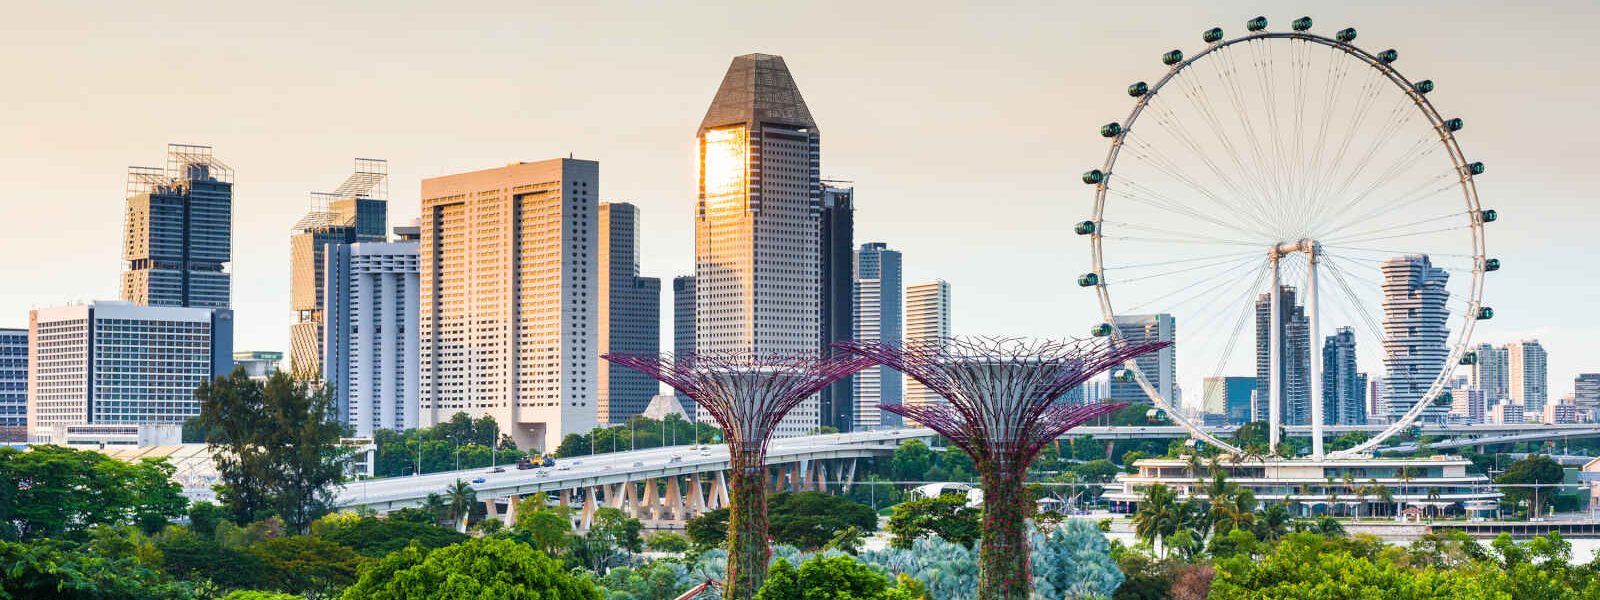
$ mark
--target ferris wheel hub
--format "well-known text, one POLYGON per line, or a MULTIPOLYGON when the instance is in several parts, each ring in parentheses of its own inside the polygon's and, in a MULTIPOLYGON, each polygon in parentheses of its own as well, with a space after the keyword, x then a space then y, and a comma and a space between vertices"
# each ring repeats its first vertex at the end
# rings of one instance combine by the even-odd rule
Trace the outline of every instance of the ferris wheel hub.
POLYGON ((1294 242, 1282 242, 1276 245, 1268 252, 1272 258, 1276 258, 1299 252, 1310 254, 1316 253, 1321 246, 1317 241, 1310 239, 1302 239, 1294 242))

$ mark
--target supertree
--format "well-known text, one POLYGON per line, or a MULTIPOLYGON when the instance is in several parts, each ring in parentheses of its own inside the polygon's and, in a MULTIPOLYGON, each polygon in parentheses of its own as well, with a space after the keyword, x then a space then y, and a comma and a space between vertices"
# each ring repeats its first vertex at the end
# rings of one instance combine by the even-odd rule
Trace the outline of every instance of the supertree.
POLYGON ((874 364, 870 358, 848 354, 824 356, 813 353, 703 352, 651 355, 608 353, 604 359, 642 372, 685 394, 710 415, 724 431, 732 468, 725 598, 744 600, 753 598, 765 579, 769 557, 765 459, 768 443, 782 418, 796 406, 835 381, 874 364))
POLYGON ((1126 403, 1083 404, 1057 401, 1063 394, 1101 372, 1127 360, 1163 347, 1167 343, 1133 343, 1108 337, 1085 340, 1027 340, 1009 337, 934 338, 909 343, 873 342, 839 342, 836 347, 902 371, 948 401, 910 405, 880 405, 882 409, 920 423, 942 434, 973 459, 982 479, 984 506, 979 564, 979 599, 1027 599, 1030 586, 1028 549, 1025 525, 1032 504, 1024 486, 1027 466, 1043 447, 1077 425, 1122 408, 1126 403))

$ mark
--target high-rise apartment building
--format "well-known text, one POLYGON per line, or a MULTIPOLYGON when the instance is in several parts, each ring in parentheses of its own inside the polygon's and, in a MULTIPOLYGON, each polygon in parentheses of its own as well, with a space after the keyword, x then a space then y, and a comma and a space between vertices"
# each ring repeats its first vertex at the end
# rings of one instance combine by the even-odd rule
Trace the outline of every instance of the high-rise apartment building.
POLYGON ((339 415, 358 437, 369 437, 375 429, 404 430, 419 426, 420 369, 419 302, 421 297, 419 244, 414 227, 396 227, 402 238, 393 242, 372 241, 333 245, 327 249, 324 364, 323 369, 339 415))
POLYGON ((200 406, 194 390, 203 382, 228 373, 232 367, 232 311, 225 309, 143 306, 122 302, 102 301, 94 303, 33 310, 30 314, 28 361, 28 427, 33 435, 56 426, 88 424, 175 424, 199 414, 200 406))
MULTIPOLYGON (((1383 340, 1387 387, 1383 415, 1391 420, 1397 419, 1419 402, 1443 369, 1448 353, 1448 271, 1433 266, 1426 255, 1406 255, 1385 259, 1380 268, 1383 275, 1383 340)), ((1423 420, 1433 422, 1442 421, 1449 406, 1431 404, 1422 411, 1423 420)))
MULTIPOLYGON (((855 268, 853 188, 825 182, 822 189, 819 220, 821 252, 819 265, 821 282, 821 353, 834 353, 833 343, 851 339, 856 329, 853 285, 855 268)), ((822 425, 833 427, 843 432, 851 431, 856 421, 856 375, 838 379, 819 394, 822 425)))
POLYGON ((231 259, 232 169, 215 158, 209 146, 169 144, 166 167, 129 167, 127 179, 127 204, 122 255, 125 264, 120 283, 122 298, 137 305, 217 308, 230 307, 230 274, 225 270, 231 259))
POLYGON ((291 237, 291 308, 295 314, 291 326, 290 373, 300 380, 324 380, 335 389, 343 386, 338 379, 345 371, 342 367, 325 372, 325 363, 334 362, 324 355, 324 348, 343 348, 343 341, 325 339, 324 334, 330 329, 324 318, 329 309, 329 293, 343 293, 343 290, 327 290, 327 284, 332 278, 327 271, 329 249, 341 244, 385 241, 387 225, 387 164, 385 160, 356 158, 352 174, 333 192, 315 192, 311 194, 311 210, 293 226, 291 237))
MULTIPOLYGON (((695 314, 696 296, 694 275, 678 276, 673 279, 673 304, 674 310, 673 333, 673 353, 680 356, 685 356, 695 351, 695 314)), ((688 420, 692 421, 696 419, 696 403, 686 395, 674 389, 674 395, 679 405, 685 413, 688 420)))
MULTIPOLYGON (((908 345, 935 343, 951 336, 951 292, 949 284, 942 279, 905 286, 904 342, 908 345)), ((909 376, 903 376, 903 402, 907 405, 916 405, 945 402, 939 395, 909 376)))
POLYGON ((1290 425, 1309 425, 1311 394, 1309 378, 1310 358, 1310 342, 1309 323, 1303 307, 1298 301, 1295 287, 1281 286, 1279 296, 1280 332, 1279 339, 1280 351, 1279 380, 1284 389, 1281 395, 1272 390, 1270 350, 1271 344, 1271 293, 1259 294, 1255 304, 1256 346, 1256 379, 1257 401, 1253 411, 1255 421, 1268 421, 1270 417, 1270 402, 1278 402, 1281 422, 1290 425))
POLYGON ((1451 391, 1451 402, 1450 413, 1452 421, 1464 424, 1481 424, 1487 421, 1489 404, 1483 391, 1474 387, 1468 386, 1464 387, 1458 387, 1451 391))
POLYGON ((1367 419, 1366 402, 1366 376, 1358 371, 1355 331, 1350 327, 1340 327, 1334 334, 1325 338, 1323 348, 1322 386, 1323 422, 1328 425, 1364 425, 1367 419))
MULTIPOLYGON (((1175 341, 1175 319, 1170 313, 1153 314, 1115 315, 1112 325, 1116 328, 1118 339, 1133 344, 1175 341)), ((1176 382, 1176 345, 1168 345, 1162 349, 1142 355, 1134 360, 1142 375, 1163 398, 1175 406, 1180 404, 1176 382)), ((1149 403, 1150 399, 1138 381, 1120 381, 1112 380, 1109 384, 1109 401, 1122 402, 1149 403)))
POLYGON ((1600 407, 1600 373, 1583 373, 1576 376, 1574 382, 1574 401, 1581 410, 1588 411, 1592 417, 1600 417, 1594 414, 1600 407))
MULTIPOLYGON (((901 343, 903 334, 903 300, 902 257, 900 251, 889 249, 885 243, 864 243, 856 253, 854 286, 855 322, 854 339, 865 342, 901 343)), ((854 376, 854 393, 856 400, 854 428, 861 429, 897 426, 900 422, 896 414, 880 410, 880 404, 899 405, 903 400, 902 374, 889 367, 880 365, 864 369, 854 376)))
POLYGON ((1546 351, 1537 339, 1526 339, 1506 345, 1507 361, 1508 397, 1511 401, 1523 404, 1525 414, 1543 414, 1545 406, 1549 398, 1548 387, 1548 363, 1546 351))
POLYGON ((553 449, 567 433, 588 431, 595 426, 596 375, 594 371, 598 345, 598 162, 585 160, 557 159, 424 179, 421 188, 422 207, 420 261, 421 406, 420 425, 431 426, 461 412, 473 417, 492 416, 520 448, 553 449))
POLYGON ((1504 347, 1496 347, 1489 344, 1480 344, 1475 350, 1476 360, 1471 369, 1470 384, 1482 390, 1490 403, 1499 402, 1509 397, 1508 350, 1504 347))
POLYGON ((598 423, 604 425, 617 425, 643 413, 659 390, 659 381, 636 370, 612 364, 598 355, 612 352, 653 355, 660 352, 660 278, 640 277, 640 211, 631 203, 610 202, 599 204, 599 268, 598 347, 596 375, 598 423))
POLYGON ((1252 401, 1255 390, 1256 381, 1255 377, 1240 377, 1225 376, 1203 378, 1203 409, 1205 413, 1223 416, 1226 423, 1240 425, 1250 422, 1252 418, 1252 401))
MULTIPOLYGON (((820 214, 821 192, 819 131, 782 57, 752 53, 734 58, 698 130, 699 188, 696 215, 696 347, 698 351, 743 351, 759 353, 816 353, 823 337, 820 258, 822 254, 820 214)), ((793 409, 776 428, 777 437, 802 435, 820 426, 820 402, 812 397, 793 409)))
POLYGON ((28 358, 28 329, 0 329, 0 443, 25 442, 27 438, 28 358))

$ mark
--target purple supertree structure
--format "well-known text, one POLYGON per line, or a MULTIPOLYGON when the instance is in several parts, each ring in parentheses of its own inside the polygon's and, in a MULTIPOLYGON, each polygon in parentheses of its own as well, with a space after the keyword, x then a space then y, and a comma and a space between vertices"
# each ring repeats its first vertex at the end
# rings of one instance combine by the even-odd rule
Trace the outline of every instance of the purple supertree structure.
POLYGON ((725 433, 732 469, 725 599, 752 599, 765 579, 769 555, 766 492, 766 447, 782 418, 793 408, 835 381, 874 364, 870 358, 848 354, 821 356, 815 353, 701 352, 682 354, 641 355, 609 353, 602 358, 647 374, 685 394, 711 415, 725 433))
POLYGON ((1166 342, 1135 344, 1109 338, 1031 341, 1008 337, 967 337, 923 340, 904 344, 885 342, 839 342, 836 347, 902 371, 946 399, 946 403, 879 406, 939 432, 974 460, 984 488, 984 512, 980 551, 979 598, 983 600, 1021 600, 1029 597, 1030 581, 1025 525, 1032 504, 1024 487, 1027 466, 1043 447, 1077 425, 1122 408, 1126 403, 1081 404, 1056 401, 1060 396, 1096 375, 1127 360, 1164 347, 1166 342))

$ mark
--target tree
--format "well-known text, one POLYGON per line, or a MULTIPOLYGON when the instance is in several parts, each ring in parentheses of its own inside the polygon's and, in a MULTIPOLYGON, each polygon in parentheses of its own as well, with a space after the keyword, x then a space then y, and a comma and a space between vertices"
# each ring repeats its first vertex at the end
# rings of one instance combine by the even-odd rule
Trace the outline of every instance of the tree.
POLYGON ((543 499, 536 496, 524 497, 518 504, 515 529, 529 536, 530 543, 546 554, 554 555, 567 545, 572 528, 570 516, 570 508, 561 506, 551 507, 544 506, 543 499))
POLYGON ((932 534, 956 544, 969 545, 978 539, 981 523, 982 513, 980 509, 969 506, 965 494, 942 494, 938 496, 907 501, 893 507, 887 526, 893 546, 897 548, 910 548, 916 539, 932 534))
POLYGON ((848 556, 818 556, 806 561, 796 570, 787 560, 779 559, 773 566, 766 581, 754 598, 758 600, 913 600, 909 590, 898 585, 892 585, 886 577, 848 556))
POLYGON ((16 543, 0 541, 0 570, 4 575, 0 580, 0 597, 23 599, 53 599, 76 600, 122 599, 186 600, 194 596, 189 586, 171 580, 131 558, 109 558, 72 550, 69 544, 51 540, 32 543, 16 543))
POLYGON ((323 597, 354 582, 358 565, 361 557, 351 548, 313 536, 302 535, 270 539, 251 547, 249 551, 262 561, 271 589, 309 597, 323 597))
POLYGON ((649 537, 645 542, 646 547, 653 551, 676 554, 686 552, 689 548, 689 540, 682 535, 668 531, 664 531, 649 537))
POLYGON ((578 557, 594 572, 603 574, 623 559, 627 553, 642 552, 643 544, 641 533, 643 524, 637 519, 628 517, 622 510, 612 507, 601 507, 595 511, 593 522, 585 535, 575 541, 574 548, 578 557))
POLYGON ((435 526, 432 522, 422 523, 397 519, 391 514, 390 518, 363 517, 357 520, 328 527, 318 532, 317 536, 325 540, 351 548, 360 555, 371 558, 380 558, 413 544, 420 546, 425 551, 452 545, 467 540, 467 536, 455 531, 435 526))
POLYGON ((704 547, 720 546, 726 539, 729 514, 729 510, 725 508, 718 508, 686 520, 685 531, 691 541, 697 545, 704 547))
MULTIPOLYGON (((264 567, 260 558, 242 548, 223 545, 213 538, 199 536, 187 528, 172 527, 155 537, 155 543, 162 556, 162 570, 174 578, 185 579, 207 579, 223 590, 256 588, 267 584, 264 567)), ((226 525, 219 528, 239 529, 225 520, 226 525)))
POLYGON ((148 533, 160 530, 171 519, 184 514, 186 503, 177 484, 171 481, 172 467, 163 460, 146 459, 136 463, 127 463, 93 451, 82 451, 64 447, 41 445, 26 451, 0 446, 0 517, 0 538, 19 540, 54 538, 81 539, 85 531, 97 525, 117 526, 136 525, 148 533))
POLYGON ((1136 537, 1160 550, 1162 556, 1166 556, 1165 540, 1179 531, 1183 521, 1182 508, 1176 500, 1176 492, 1167 486, 1159 483, 1146 488, 1144 497, 1138 504, 1138 510, 1133 516, 1136 537))
POLYGON ((1033 548, 1031 569, 1035 594, 1041 598, 1073 598, 1110 597, 1125 578, 1111 556, 1109 543, 1096 526, 1083 519, 1071 519, 1059 528, 1052 529, 1047 536, 1039 531, 1030 536, 1030 544, 1033 548))
POLYGON ((1539 516, 1544 506, 1548 505, 1553 494, 1546 493, 1539 487, 1519 487, 1560 484, 1564 475, 1561 466, 1547 455, 1530 455, 1511 464, 1504 473, 1496 477, 1496 483, 1511 486, 1501 488, 1506 499, 1515 503, 1528 502, 1530 506, 1530 516, 1539 516))
POLYGON ((847 499, 818 492, 783 492, 770 497, 768 507, 770 524, 769 533, 776 543, 794 545, 803 550, 814 550, 820 548, 841 531, 854 527, 862 531, 875 531, 877 527, 877 515, 870 507, 847 499))
POLYGON ((1439 600, 1458 598, 1511 597, 1485 594, 1473 590, 1472 578, 1457 571, 1413 570, 1381 558, 1382 543, 1370 538, 1366 540, 1332 539, 1309 533, 1293 533, 1278 543, 1270 553, 1260 558, 1242 555, 1218 560, 1209 598, 1216 600, 1236 600, 1260 598, 1397 598, 1439 600))
POLYGON ((340 444, 341 426, 331 418, 333 402, 326 389, 311 390, 306 383, 293 380, 286 372, 277 372, 264 383, 250 379, 239 367, 231 375, 202 383, 195 393, 201 404, 200 421, 220 477, 219 498, 238 522, 250 522, 269 514, 278 514, 296 531, 304 531, 311 521, 327 511, 338 486, 342 483, 350 450, 340 444))
POLYGON ((905 440, 895 451, 890 461, 892 477, 900 481, 922 481, 934 463, 934 454, 922 440, 905 440))
POLYGON ((1265 541, 1274 541, 1287 534, 1292 520, 1288 510, 1282 503, 1274 502, 1266 507, 1256 520, 1255 532, 1258 539, 1265 541))
POLYGON ((343 593, 343 600, 399 600, 409 598, 554 598, 577 600, 602 600, 601 593, 587 577, 566 572, 557 561, 524 544, 509 540, 486 538, 428 551, 414 545, 392 554, 362 569, 360 579, 343 593))
POLYGON ((457 479, 454 484, 446 488, 445 496, 448 504, 447 509, 450 520, 455 524, 457 531, 465 533, 472 514, 477 505, 476 491, 464 481, 457 479))

